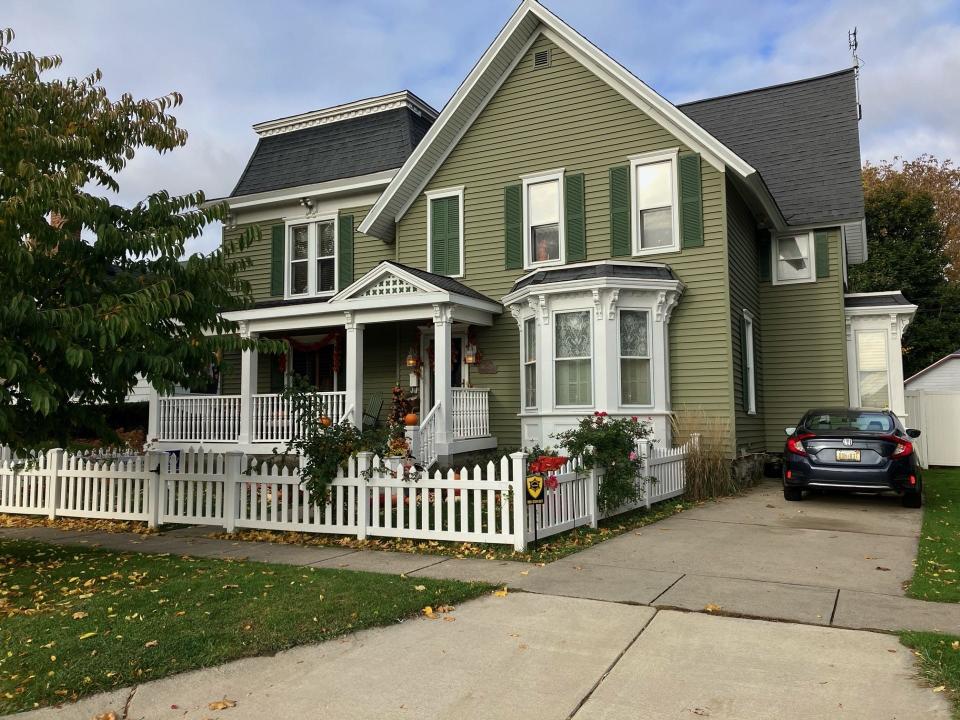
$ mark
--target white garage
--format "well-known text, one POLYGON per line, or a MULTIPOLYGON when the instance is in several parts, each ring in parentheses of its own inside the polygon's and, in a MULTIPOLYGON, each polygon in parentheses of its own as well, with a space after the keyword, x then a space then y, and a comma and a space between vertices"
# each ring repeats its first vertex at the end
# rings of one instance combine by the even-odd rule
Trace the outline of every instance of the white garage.
POLYGON ((935 465, 960 466, 960 349, 932 364, 906 380, 905 385, 906 409, 910 425, 920 430, 922 434, 917 443, 921 459, 925 466, 935 465))

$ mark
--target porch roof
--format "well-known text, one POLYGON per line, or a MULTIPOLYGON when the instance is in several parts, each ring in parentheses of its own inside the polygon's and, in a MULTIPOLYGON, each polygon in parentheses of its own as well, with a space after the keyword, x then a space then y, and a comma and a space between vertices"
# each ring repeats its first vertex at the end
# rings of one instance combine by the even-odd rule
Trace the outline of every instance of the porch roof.
POLYGON ((252 308, 224 313, 224 318, 245 324, 242 332, 272 332, 335 326, 355 323, 399 322, 435 318, 442 308, 449 308, 450 320, 478 325, 491 325, 494 317, 504 311, 501 304, 453 279, 390 261, 384 261, 332 297, 269 301, 257 304, 252 308))

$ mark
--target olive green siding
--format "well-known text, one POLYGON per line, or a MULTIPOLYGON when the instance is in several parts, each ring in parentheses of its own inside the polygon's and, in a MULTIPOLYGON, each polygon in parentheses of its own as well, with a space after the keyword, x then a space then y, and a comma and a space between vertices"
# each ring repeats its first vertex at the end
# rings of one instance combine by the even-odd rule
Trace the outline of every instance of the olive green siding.
MULTIPOLYGON (((241 395, 241 353, 237 351, 225 352, 221 370, 220 395, 241 395)), ((271 364, 277 363, 276 356, 259 355, 258 366, 257 393, 271 393, 270 381, 271 377, 271 364)))
POLYGON ((756 224, 752 214, 735 188, 728 180, 726 185, 731 303, 730 323, 732 343, 735 425, 735 439, 738 452, 757 452, 765 450, 764 423, 765 395, 762 381, 763 365, 762 326, 759 285, 759 254, 756 224), (754 351, 756 414, 747 414, 746 408, 741 337, 745 308, 754 316, 754 351))
POLYGON ((782 451, 784 437, 784 428, 795 424, 806 410, 816 406, 846 406, 848 398, 840 228, 827 230, 829 257, 829 276, 815 282, 786 285, 772 285, 769 281, 760 283, 762 341, 764 350, 763 385, 766 402, 765 427, 767 451, 782 451))
POLYGON ((357 280, 384 260, 395 260, 395 247, 377 238, 360 233, 357 228, 369 212, 371 205, 340 209, 340 215, 353 215, 354 233, 354 280, 357 280))
MULTIPOLYGON (((567 174, 584 172, 586 248, 587 261, 610 258, 609 168, 627 163, 628 155, 672 148, 687 149, 679 140, 547 39, 539 37, 427 185, 427 191, 464 184, 465 283, 498 301, 525 271, 504 271, 504 187, 518 182, 523 174, 563 167, 567 174), (548 47, 552 53, 550 68, 533 71, 531 54, 548 47)), ((729 310, 722 174, 704 161, 702 171, 704 246, 642 258, 649 261, 669 263, 687 287, 670 324, 671 390, 673 404, 695 406, 713 414, 730 415, 731 397, 729 310)), ((491 426, 502 445, 519 443, 519 332, 510 314, 497 318, 494 327, 478 332, 478 346, 485 358, 494 361, 498 372, 471 378, 476 387, 491 387, 491 426)), ((426 268, 427 210, 424 196, 420 196, 397 226, 397 257, 400 262, 426 268)))

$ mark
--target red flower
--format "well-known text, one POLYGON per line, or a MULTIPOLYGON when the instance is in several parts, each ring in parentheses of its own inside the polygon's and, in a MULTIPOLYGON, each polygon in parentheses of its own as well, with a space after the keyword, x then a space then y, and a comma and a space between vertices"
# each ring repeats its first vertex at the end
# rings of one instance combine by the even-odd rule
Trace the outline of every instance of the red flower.
POLYGON ((529 471, 532 473, 540 473, 558 470, 566 464, 568 458, 561 456, 542 456, 537 458, 529 464, 529 471))
POLYGON ((558 481, 556 475, 550 475, 546 481, 546 486, 548 489, 555 490, 558 486, 558 481))
POLYGON ((631 416, 631 420, 634 422, 638 422, 638 417, 636 416, 631 416))

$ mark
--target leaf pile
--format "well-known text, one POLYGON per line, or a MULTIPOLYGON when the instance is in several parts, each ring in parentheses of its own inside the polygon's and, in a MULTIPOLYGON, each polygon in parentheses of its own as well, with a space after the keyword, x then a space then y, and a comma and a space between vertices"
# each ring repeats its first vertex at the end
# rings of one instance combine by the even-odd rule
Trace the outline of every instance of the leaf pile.
POLYGON ((156 529, 150 527, 144 522, 86 518, 57 518, 51 521, 48 516, 9 514, 0 513, 0 526, 5 528, 48 527, 66 531, 90 532, 131 533, 142 535, 152 535, 158 533, 156 529))

